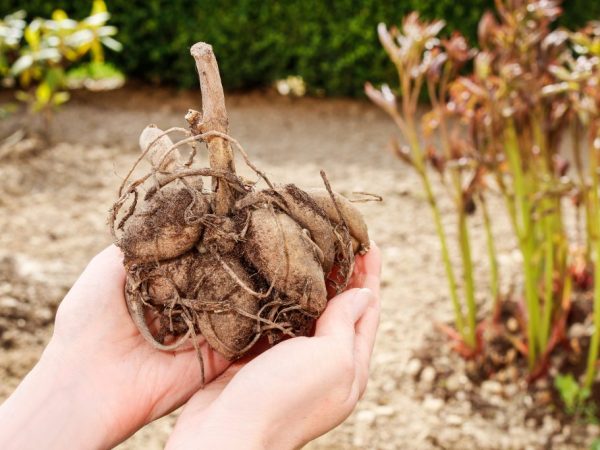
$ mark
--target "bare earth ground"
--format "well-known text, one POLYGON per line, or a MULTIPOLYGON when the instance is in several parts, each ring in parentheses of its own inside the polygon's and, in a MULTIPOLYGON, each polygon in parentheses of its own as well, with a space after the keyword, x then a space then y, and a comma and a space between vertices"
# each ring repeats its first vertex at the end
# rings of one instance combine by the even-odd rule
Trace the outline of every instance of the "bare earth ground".
MULTIPOLYGON (((319 169, 325 169, 335 189, 349 195, 354 191, 369 191, 384 196, 384 202, 361 205, 374 240, 380 244, 384 255, 382 320, 373 361, 370 386, 354 414, 339 427, 307 447, 314 450, 358 448, 362 449, 427 448, 464 449, 581 448, 599 428, 563 426, 549 415, 540 421, 526 420, 524 406, 533 401, 522 385, 486 384, 477 390, 485 405, 471 400, 472 387, 460 367, 443 380, 445 384, 454 383, 456 394, 448 399, 436 395, 439 367, 453 368, 464 363, 451 355, 429 367, 412 357, 432 331, 433 321, 450 321, 452 316, 434 228, 416 176, 385 150, 394 128, 383 114, 367 103, 345 100, 289 99, 260 94, 230 95, 228 102, 232 135, 242 142, 256 164, 268 173, 272 180, 292 182, 304 187, 320 185, 319 169)), ((184 126, 183 116, 188 107, 198 107, 199 94, 144 88, 132 88, 102 95, 80 94, 57 115, 51 130, 57 143, 37 154, 0 161, 0 400, 8 396, 36 361, 49 337, 57 304, 89 260, 97 252, 111 242, 105 220, 122 178, 138 154, 137 137, 146 123, 158 123, 161 127, 184 126)), ((123 449, 162 449, 177 413, 147 426, 119 447, 123 449)), ((504 278, 513 280, 516 264, 514 245, 508 225, 499 217, 495 222, 504 278)), ((481 223, 473 221, 474 254, 483 302, 486 264, 485 243, 481 223)), ((16 117, 1 123, 2 135, 24 118, 16 117)), ((446 224, 452 237, 454 228, 450 216, 446 224)), ((492 212, 501 207, 492 203, 492 212)), ((447 201, 442 209, 450 211, 447 201)))

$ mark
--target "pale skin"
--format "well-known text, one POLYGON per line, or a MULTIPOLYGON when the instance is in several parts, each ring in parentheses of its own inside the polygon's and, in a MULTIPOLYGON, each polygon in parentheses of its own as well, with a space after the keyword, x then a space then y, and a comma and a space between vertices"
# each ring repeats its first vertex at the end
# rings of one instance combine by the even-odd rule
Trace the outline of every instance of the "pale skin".
POLYGON ((194 350, 172 353, 156 351, 141 336, 129 316, 123 296, 124 274, 121 252, 112 245, 93 259, 60 305, 56 318, 54 333, 40 360, 15 391, 0 407, 0 448, 15 449, 111 448, 147 424, 185 404, 167 444, 168 449, 228 448, 245 449, 291 449, 300 447, 338 425, 351 413, 366 387, 370 360, 379 319, 380 306, 379 293, 380 251, 374 244, 365 256, 358 256, 350 289, 331 300, 317 324, 314 337, 294 337, 260 354, 232 364, 201 343, 207 386, 200 390, 200 368, 194 350))

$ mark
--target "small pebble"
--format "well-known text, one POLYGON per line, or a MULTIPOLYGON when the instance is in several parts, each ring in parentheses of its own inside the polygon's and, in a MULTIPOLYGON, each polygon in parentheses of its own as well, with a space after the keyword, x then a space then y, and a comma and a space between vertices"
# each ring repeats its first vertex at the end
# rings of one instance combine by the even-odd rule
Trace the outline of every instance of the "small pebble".
POLYGON ((426 366, 423 370, 420 377, 421 381, 427 384, 432 384, 435 380, 436 376, 436 372, 434 368, 430 366, 426 366))
POLYGON ((442 399, 430 396, 426 396, 423 402, 423 408, 427 411, 434 413, 438 412, 442 409, 444 405, 444 401, 442 399))
POLYGON ((506 325, 507 329, 512 333, 518 332, 519 326, 517 319, 513 317, 511 317, 507 320, 506 325))
POLYGON ((18 310, 21 303, 16 299, 12 297, 4 297, 0 298, 0 308, 13 309, 18 310))
POLYGON ((490 395, 497 395, 502 394, 503 390, 502 384, 494 380, 485 380, 481 385, 481 392, 490 395))
POLYGON ((589 335, 591 330, 583 324, 581 323, 575 323, 569 328, 568 333, 568 337, 571 339, 579 339, 585 337, 589 335))
POLYGON ((591 436, 600 436, 600 425, 596 424, 588 424, 586 428, 587 433, 591 436))
POLYGON ((359 422, 367 424, 373 424, 376 419, 376 413, 372 410, 362 410, 358 412, 357 412, 355 416, 356 417, 356 421, 359 422))
POLYGON ((420 360, 416 359, 411 359, 408 363, 406 367, 406 372, 408 375, 416 378, 422 368, 422 364, 420 360))
POLYGON ((395 409, 391 406, 377 406, 374 411, 377 416, 390 416, 394 415, 395 411, 395 409))
POLYGON ((445 419, 446 423, 452 426, 457 426, 463 424, 464 420, 464 418, 460 416, 456 415, 449 415, 445 417, 445 419))

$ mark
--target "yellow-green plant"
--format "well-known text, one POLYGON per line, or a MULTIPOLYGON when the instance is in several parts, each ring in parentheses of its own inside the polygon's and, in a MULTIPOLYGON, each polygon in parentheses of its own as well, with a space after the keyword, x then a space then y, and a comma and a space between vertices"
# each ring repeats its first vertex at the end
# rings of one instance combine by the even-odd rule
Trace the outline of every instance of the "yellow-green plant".
POLYGON ((115 51, 121 50, 121 44, 112 37, 118 32, 116 28, 107 24, 110 16, 103 0, 94 0, 90 16, 80 21, 69 18, 63 10, 54 10, 51 19, 34 18, 28 25, 24 20, 25 13, 18 12, 6 17, 0 24, 0 71, 7 84, 14 84, 19 88, 16 94, 17 99, 26 103, 32 112, 44 112, 46 118, 48 113, 53 107, 61 105, 69 99, 68 89, 87 85, 80 80, 83 73, 89 81, 99 77, 105 80, 104 86, 113 87, 122 84, 123 74, 104 62, 104 46, 115 51), (86 64, 89 70, 80 64, 89 54, 90 62, 86 64))
MULTIPOLYGON (((478 204, 487 237, 492 300, 497 307, 500 289, 492 222, 486 201, 492 190, 502 198, 522 256, 524 338, 516 347, 527 356, 532 376, 538 375, 544 368, 550 354, 563 336, 575 281, 579 284, 579 258, 583 258, 585 267, 594 266, 595 279, 600 280, 600 174, 600 23, 591 24, 577 33, 551 26, 562 12, 558 0, 495 0, 496 14, 486 13, 479 22, 477 51, 472 51, 458 34, 447 39, 438 38, 443 22, 423 22, 414 14, 406 18, 400 30, 380 25, 379 34, 383 46, 398 70, 399 88, 396 95, 387 85, 377 90, 367 83, 366 94, 394 118, 407 145, 395 144, 397 156, 414 167, 422 181, 427 199, 433 211, 456 318, 455 323, 465 342, 473 348, 476 343, 476 330, 473 274, 467 217, 478 204), (433 166, 449 184, 457 214, 459 248, 462 262, 465 314, 460 299, 437 198, 432 188, 427 163, 433 166), (570 199, 587 217, 583 239, 570 240, 564 224, 564 202, 570 199), (418 100, 426 86, 430 105, 419 126, 417 122, 418 100), (570 135, 576 176, 560 148, 570 135), (588 133, 587 145, 580 144, 584 133, 588 133), (472 66, 464 63, 474 55, 472 66)), ((585 386, 589 388, 594 378, 600 342, 600 281, 594 283, 594 333, 591 344, 585 386)))
POLYGON ((12 61, 16 59, 26 24, 25 17, 26 15, 24 11, 18 11, 5 17, 0 22, 0 79, 5 80, 5 85, 11 85, 11 79, 7 78, 9 75, 12 61))
POLYGON ((594 287, 593 291, 594 307, 594 331, 591 339, 586 372, 583 387, 589 390, 596 376, 600 337, 600 200, 598 191, 600 187, 599 173, 600 167, 600 22, 592 22, 582 30, 570 34, 570 39, 573 45, 575 56, 567 59, 554 69, 561 81, 553 86, 554 90, 563 93, 568 99, 573 111, 573 140, 577 139, 577 147, 579 151, 575 158, 578 172, 579 186, 585 209, 587 222, 587 250, 594 267, 594 287), (587 150, 588 175, 586 178, 582 160, 584 154, 578 154, 587 150), (588 132, 584 150, 579 143, 582 129, 588 132))
POLYGON ((473 73, 459 78, 453 86, 450 100, 463 120, 470 122, 473 133, 471 140, 488 172, 492 173, 496 184, 504 199, 523 259, 523 291, 526 309, 527 337, 527 352, 531 370, 548 354, 553 325, 559 316, 567 271, 567 242, 563 222, 561 200, 571 189, 571 184, 565 177, 565 166, 558 151, 568 116, 564 113, 569 107, 546 88, 557 80, 552 68, 555 63, 568 55, 567 36, 563 30, 551 31, 550 24, 561 13, 556 1, 500 1, 496 3, 499 20, 487 13, 480 22, 479 39, 480 50, 475 60, 473 73))
MULTIPOLYGON (((472 352, 477 348, 475 288, 469 231, 467 220, 468 215, 474 212, 477 182, 480 174, 471 162, 469 148, 464 146, 455 134, 451 134, 448 116, 452 113, 448 110, 446 100, 451 82, 455 79, 459 71, 472 56, 472 52, 462 35, 456 34, 446 40, 437 37, 444 26, 444 21, 424 22, 414 13, 405 18, 401 29, 393 28, 388 30, 383 24, 379 24, 378 33, 382 44, 398 70, 401 99, 397 101, 396 96, 386 84, 379 91, 367 82, 366 94, 390 115, 398 126, 407 145, 394 144, 395 153, 414 168, 421 179, 427 200, 432 210, 436 231, 440 240, 442 255, 455 317, 455 326, 463 341, 472 352), (433 189, 427 168, 430 164, 444 179, 447 172, 450 176, 449 185, 457 215, 459 246, 462 264, 463 302, 460 294, 449 251, 446 232, 443 225, 437 196, 433 189), (417 115, 418 102, 424 89, 427 89, 431 110, 419 122, 417 115), (442 150, 438 153, 431 143, 434 134, 441 143, 442 150), (424 135, 427 142, 421 142, 420 135, 424 135)), ((496 269, 494 243, 490 241, 490 254, 496 269)))

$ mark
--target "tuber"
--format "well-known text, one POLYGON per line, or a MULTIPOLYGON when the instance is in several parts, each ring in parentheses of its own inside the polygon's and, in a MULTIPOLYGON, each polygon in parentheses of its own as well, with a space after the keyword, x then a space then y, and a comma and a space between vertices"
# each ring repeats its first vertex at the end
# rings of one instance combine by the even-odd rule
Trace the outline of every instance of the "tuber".
POLYGON ((326 188, 304 190, 292 184, 275 185, 252 163, 239 143, 228 135, 228 122, 218 68, 211 46, 199 42, 190 49, 199 73, 203 104, 202 112, 191 110, 185 115, 190 129, 174 128, 164 131, 153 125, 146 127, 140 137, 141 155, 123 182, 109 219, 115 243, 122 249, 127 276, 125 298, 132 318, 144 338, 159 350, 172 351, 197 345, 201 335, 215 351, 232 360, 243 357, 262 336, 273 344, 288 336, 307 334, 326 306, 329 292, 345 290, 352 273, 355 253, 369 251, 368 227, 352 201, 332 191, 326 176, 321 173, 326 188), (237 175, 233 158, 234 150, 238 151, 246 163, 267 185, 262 189, 237 175), (197 167, 195 155, 201 142, 207 145, 210 167, 197 167), (151 167, 143 176, 132 181, 134 170, 144 158, 151 167), (174 144, 169 136, 181 132, 186 136, 174 144), (203 177, 212 177, 210 189, 203 184, 203 177), (191 146, 189 157, 184 158, 182 147, 191 146))

